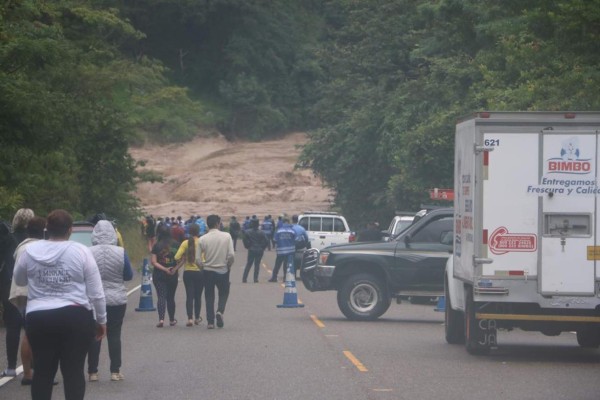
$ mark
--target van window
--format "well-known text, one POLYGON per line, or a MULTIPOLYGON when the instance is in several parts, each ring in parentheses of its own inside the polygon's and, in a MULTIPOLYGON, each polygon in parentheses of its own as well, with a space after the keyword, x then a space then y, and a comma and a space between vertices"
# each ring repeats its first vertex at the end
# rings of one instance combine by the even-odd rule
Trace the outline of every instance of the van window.
POLYGON ((300 225, 306 230, 308 230, 308 223, 309 219, 306 217, 304 217, 300 219, 299 224, 300 225))
POLYGON ((335 218, 334 221, 334 231, 337 232, 345 232, 346 230, 346 228, 341 218, 335 218))
POLYGON ((319 217, 310 217, 309 220, 309 231, 321 231, 321 218, 319 217))
POLYGON ((333 232, 333 218, 328 217, 324 217, 323 219, 322 217, 322 231, 325 232, 333 232))

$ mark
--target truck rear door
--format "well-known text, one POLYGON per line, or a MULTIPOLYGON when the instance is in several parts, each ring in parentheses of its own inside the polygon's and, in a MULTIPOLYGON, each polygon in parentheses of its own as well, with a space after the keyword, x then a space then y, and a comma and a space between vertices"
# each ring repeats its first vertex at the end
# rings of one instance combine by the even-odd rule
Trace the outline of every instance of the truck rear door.
POLYGON ((477 265, 479 276, 494 279, 535 279, 538 271, 539 194, 534 193, 528 194, 528 187, 539 182, 539 150, 540 136, 539 132, 534 133, 516 132, 504 132, 494 133, 484 133, 482 143, 487 150, 483 153, 482 170, 483 191, 482 196, 482 246, 475 254, 484 259, 490 259, 492 263, 477 265))
POLYGON ((542 135, 541 177, 539 187, 544 191, 541 195, 542 211, 542 235, 540 241, 541 253, 539 271, 539 284, 541 293, 547 295, 594 295, 595 291, 596 261, 598 250, 596 238, 597 222, 597 180, 598 136, 596 132, 567 132, 545 131, 542 135))

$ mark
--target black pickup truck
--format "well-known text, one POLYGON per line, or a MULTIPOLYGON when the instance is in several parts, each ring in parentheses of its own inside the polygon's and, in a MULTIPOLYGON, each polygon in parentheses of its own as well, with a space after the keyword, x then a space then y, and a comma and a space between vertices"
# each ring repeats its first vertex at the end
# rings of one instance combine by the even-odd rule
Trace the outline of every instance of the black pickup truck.
POLYGON ((304 252, 300 271, 303 283, 309 291, 337 290, 337 300, 339 308, 348 319, 357 320, 373 320, 385 313, 394 298, 397 302, 406 297, 434 297, 443 295, 444 287, 444 272, 447 259, 451 255, 453 240, 453 210, 449 208, 432 210, 389 242, 365 242, 331 246, 321 250, 309 249, 304 252))

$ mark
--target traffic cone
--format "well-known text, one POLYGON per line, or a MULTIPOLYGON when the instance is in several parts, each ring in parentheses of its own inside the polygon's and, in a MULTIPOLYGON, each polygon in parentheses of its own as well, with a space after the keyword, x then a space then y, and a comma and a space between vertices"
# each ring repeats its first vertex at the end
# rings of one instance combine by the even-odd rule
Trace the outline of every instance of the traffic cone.
POLYGON ((299 304, 298 301, 296 284, 295 277, 294 258, 294 254, 288 256, 287 265, 285 287, 284 293, 283 304, 277 305, 278 308, 297 308, 304 307, 304 304, 299 304))
POLYGON ((139 307, 134 310, 139 311, 155 311, 156 309, 153 305, 152 293, 151 284, 151 276, 150 271, 148 265, 148 260, 144 258, 143 262, 142 273, 142 282, 140 292, 140 296, 139 307))
POLYGON ((434 311, 439 312, 444 312, 445 310, 445 296, 440 296, 438 299, 438 301, 435 308, 434 307, 434 311))

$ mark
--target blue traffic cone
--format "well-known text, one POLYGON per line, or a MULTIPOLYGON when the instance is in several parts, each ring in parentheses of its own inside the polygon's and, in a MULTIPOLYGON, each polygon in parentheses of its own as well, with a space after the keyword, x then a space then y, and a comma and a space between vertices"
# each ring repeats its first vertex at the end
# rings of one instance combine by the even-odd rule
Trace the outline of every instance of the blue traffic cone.
POLYGON ((434 307, 434 311, 439 312, 444 312, 445 310, 445 296, 440 296, 438 299, 438 301, 435 308, 434 307))
POLYGON ((278 308, 297 308, 304 307, 304 304, 299 304, 298 301, 296 284, 295 277, 294 258, 294 254, 288 256, 287 263, 286 277, 283 304, 277 305, 278 308))
POLYGON ((143 262, 142 273, 142 282, 140 292, 140 296, 139 307, 134 310, 139 311, 155 311, 156 309, 153 305, 152 293, 151 282, 151 276, 150 271, 148 265, 148 260, 144 258, 143 262))

